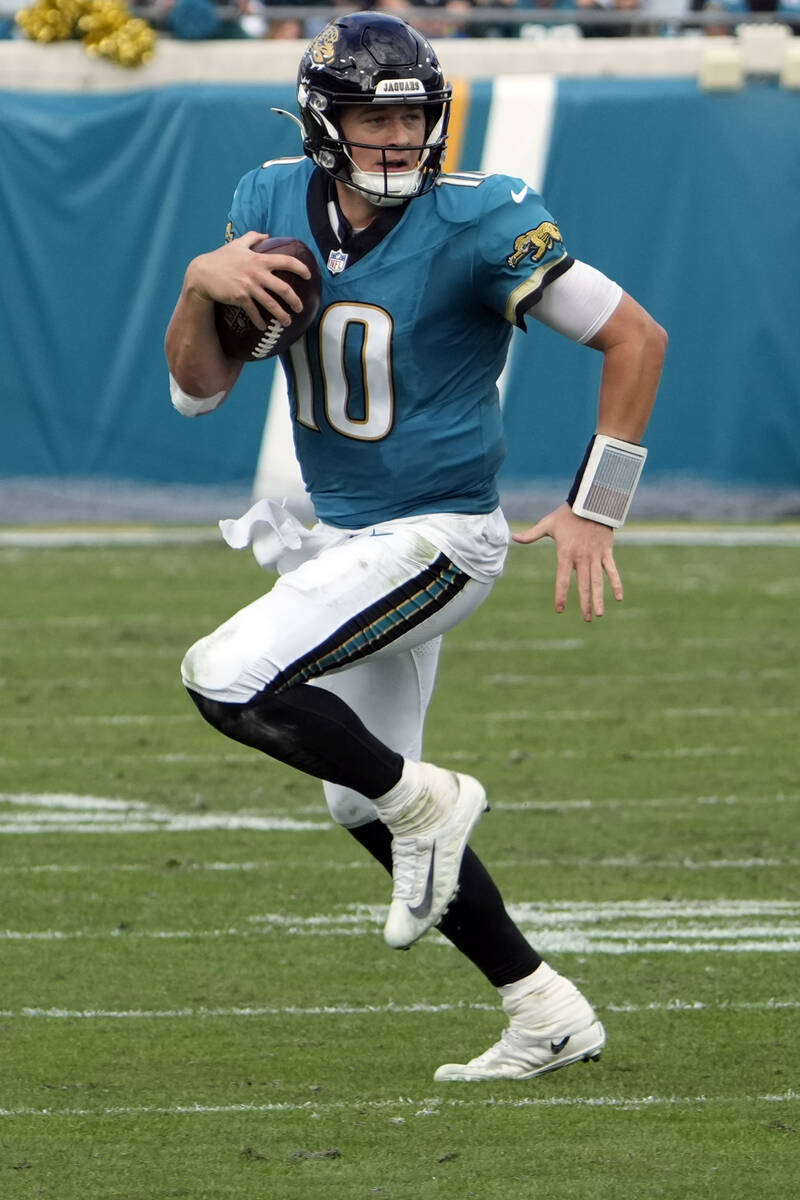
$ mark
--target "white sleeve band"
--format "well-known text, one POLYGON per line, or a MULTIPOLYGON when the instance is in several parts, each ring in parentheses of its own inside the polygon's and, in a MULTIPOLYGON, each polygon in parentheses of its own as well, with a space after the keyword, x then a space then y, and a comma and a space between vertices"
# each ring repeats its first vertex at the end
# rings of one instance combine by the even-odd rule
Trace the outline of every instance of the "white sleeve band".
POLYGON ((224 401, 226 394, 225 390, 218 392, 211 396, 204 398, 192 396, 185 392, 170 373, 169 377, 170 395, 173 406, 181 415, 192 417, 210 412, 217 408, 224 401))
POLYGON ((539 301, 529 310, 528 315, 578 343, 586 343, 597 333, 616 309, 623 295, 622 288, 598 270, 576 259, 571 267, 545 288, 539 301))

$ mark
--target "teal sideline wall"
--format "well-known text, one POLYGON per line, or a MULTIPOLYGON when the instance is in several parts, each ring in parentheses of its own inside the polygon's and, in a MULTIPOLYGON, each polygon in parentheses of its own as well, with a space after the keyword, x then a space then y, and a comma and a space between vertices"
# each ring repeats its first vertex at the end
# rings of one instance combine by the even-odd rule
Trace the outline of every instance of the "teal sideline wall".
MULTIPOLYGON (((737 94, 706 94, 692 80, 560 81, 544 190, 571 252, 614 277, 669 330, 670 346, 659 399, 646 439, 650 452, 645 480, 690 475, 714 485, 741 484, 782 488, 800 485, 800 95, 772 85, 752 86, 737 94)), ((598 374, 598 357, 547 331, 533 332, 537 344, 514 360, 508 399, 509 454, 505 477, 522 480, 530 473, 530 446, 537 437, 536 471, 545 478, 564 475, 564 438, 576 454, 592 426, 598 374), (557 398, 557 414, 531 401, 533 395, 557 398)))
MULTIPOLYGON (((189 257, 220 242, 233 186, 244 172, 263 159, 299 152, 296 127, 269 108, 294 106, 291 87, 178 85, 115 96, 0 92, 0 383, 4 431, 0 440, 0 477, 68 476, 182 484, 246 483, 255 471, 273 365, 246 367, 232 402, 210 418, 188 422, 170 410, 162 338, 189 257)), ((800 95, 763 83, 733 94, 705 95, 692 80, 560 80, 543 192, 572 253, 611 274, 667 327, 672 341, 659 405, 648 434, 648 479, 685 475, 714 484, 800 485, 800 95)), ((509 451, 503 479, 514 485, 569 475, 592 426, 600 357, 536 325, 525 335, 516 335, 506 403, 509 451)), ((491 82, 474 83, 462 167, 479 165, 491 98, 491 82)))

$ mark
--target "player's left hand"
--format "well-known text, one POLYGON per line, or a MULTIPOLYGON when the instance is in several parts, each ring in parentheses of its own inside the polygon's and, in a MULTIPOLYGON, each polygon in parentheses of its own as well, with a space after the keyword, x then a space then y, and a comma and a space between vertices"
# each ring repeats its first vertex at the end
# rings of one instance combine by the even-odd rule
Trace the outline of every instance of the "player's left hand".
POLYGON ((613 528, 575 515, 566 502, 523 533, 513 535, 513 540, 522 544, 530 544, 550 536, 556 544, 557 560, 555 595, 555 612, 560 613, 565 611, 573 570, 576 576, 579 601, 583 618, 587 622, 604 615, 604 577, 608 578, 615 600, 623 601, 623 588, 613 555, 613 528))

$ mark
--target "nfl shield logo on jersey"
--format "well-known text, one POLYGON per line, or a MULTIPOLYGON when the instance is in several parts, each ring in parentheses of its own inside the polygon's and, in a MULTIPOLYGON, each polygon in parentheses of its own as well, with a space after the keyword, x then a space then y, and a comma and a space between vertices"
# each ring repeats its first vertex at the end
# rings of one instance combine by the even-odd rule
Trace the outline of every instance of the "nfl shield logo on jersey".
POLYGON ((348 255, 340 250, 334 250, 330 251, 327 261, 327 269, 333 274, 339 274, 344 270, 347 264, 348 255))

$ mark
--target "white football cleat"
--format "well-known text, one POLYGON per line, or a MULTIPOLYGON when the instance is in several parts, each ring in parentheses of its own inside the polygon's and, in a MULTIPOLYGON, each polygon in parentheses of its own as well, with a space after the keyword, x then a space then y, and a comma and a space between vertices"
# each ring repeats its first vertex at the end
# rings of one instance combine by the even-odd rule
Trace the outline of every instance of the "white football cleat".
POLYGON ((462 858, 472 833, 481 815, 488 807, 484 789, 478 781, 467 775, 451 773, 447 782, 457 784, 457 791, 444 820, 424 835, 403 837, 395 835, 392 842, 393 874, 393 895, 384 929, 384 938, 391 948, 404 949, 414 943, 430 928, 439 922, 456 893, 462 858))
POLYGON ((557 974, 544 988, 515 1001, 504 1000, 504 1008, 510 1017, 510 1024, 499 1040, 481 1055, 464 1064, 449 1063, 439 1067, 434 1076, 435 1082, 444 1082, 531 1079, 580 1061, 598 1060, 606 1040, 604 1028, 586 999, 570 981, 557 974))

